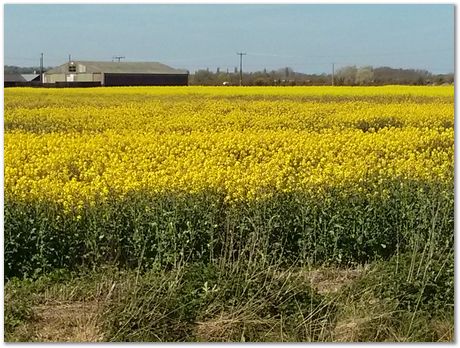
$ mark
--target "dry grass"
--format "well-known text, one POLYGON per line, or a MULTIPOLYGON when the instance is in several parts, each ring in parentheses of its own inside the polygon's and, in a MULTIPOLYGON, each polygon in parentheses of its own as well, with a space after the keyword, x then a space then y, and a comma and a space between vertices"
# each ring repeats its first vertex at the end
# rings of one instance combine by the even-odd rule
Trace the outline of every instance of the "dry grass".
MULTIPOLYGON (((279 272, 278 277, 287 280, 291 277, 300 278, 325 297, 326 302, 339 303, 341 308, 335 320, 329 324, 309 323, 309 318, 305 318, 305 334, 304 341, 354 342, 365 341, 408 342, 414 337, 405 335, 405 330, 395 323, 392 316, 396 311, 389 302, 375 297, 371 292, 364 289, 356 299, 348 296, 346 287, 366 273, 368 267, 349 268, 321 267, 313 269, 294 270, 279 272)), ((79 292, 76 286, 58 286, 59 290, 47 288, 39 305, 33 306, 34 317, 15 328, 7 341, 26 342, 103 342, 106 338, 102 325, 104 320, 101 316, 116 284, 105 279, 83 296, 74 294, 79 292), (82 298, 92 299, 85 302, 82 298)), ((266 318, 257 314, 260 303, 249 301, 232 308, 207 312, 206 319, 193 323, 193 338, 201 342, 241 342, 250 341, 281 342, 292 341, 300 336, 290 333, 283 317, 279 318, 266 318)), ((454 329, 453 322, 443 318, 437 318, 428 323, 430 331, 434 332, 434 340, 441 342, 454 342, 454 329)), ((12 300, 7 293, 4 301, 12 300)))
POLYGON ((203 322, 197 322, 195 333, 198 341, 205 342, 245 342, 246 340, 245 332, 250 331, 266 332, 266 339, 269 341, 280 341, 280 336, 272 333, 277 325, 277 321, 270 319, 254 318, 245 314, 222 314, 217 317, 203 322))
POLYGON ((349 284, 359 276, 366 270, 366 267, 348 268, 321 267, 310 271, 305 275, 310 282, 311 286, 320 294, 331 294, 338 293, 341 288, 349 284))
POLYGON ((96 302, 85 302, 75 301, 73 302, 51 302, 34 307, 35 316, 35 320, 20 325, 14 332, 15 341, 40 342, 72 342, 76 343, 89 342, 101 342, 104 338, 99 326, 100 305, 96 302))
POLYGON ((432 323, 435 330, 438 334, 439 338, 438 342, 454 342, 454 327, 451 322, 447 321, 448 320, 443 321, 439 320, 440 321, 435 321, 432 323))

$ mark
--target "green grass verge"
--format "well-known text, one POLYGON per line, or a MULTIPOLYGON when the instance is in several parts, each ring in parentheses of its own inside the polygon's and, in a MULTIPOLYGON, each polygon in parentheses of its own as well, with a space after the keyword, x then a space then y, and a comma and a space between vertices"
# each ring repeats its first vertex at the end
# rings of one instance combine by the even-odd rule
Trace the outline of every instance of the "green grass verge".
MULTIPOLYGON (((340 278, 340 269, 329 267, 318 269, 303 267, 286 268, 276 264, 252 269, 244 262, 207 264, 191 263, 169 270, 153 268, 143 272, 110 268, 87 272, 56 271, 32 281, 12 279, 5 285, 5 341, 41 341, 39 333, 49 331, 50 324, 39 310, 46 304, 49 311, 60 313, 64 302, 64 309, 73 304, 89 303, 95 314, 98 340, 113 342, 250 342, 381 342, 452 341, 454 324, 453 294, 454 290, 453 253, 439 254, 421 250, 397 255, 386 261, 378 261, 359 271, 359 277, 345 280, 338 289, 334 286, 324 291, 313 274, 320 273, 333 282, 340 278)), ((78 340, 78 335, 64 335, 56 329, 51 338, 56 341, 78 340)), ((62 325, 72 319, 65 315, 53 325, 62 325)), ((79 330, 86 330, 83 324, 79 330)))

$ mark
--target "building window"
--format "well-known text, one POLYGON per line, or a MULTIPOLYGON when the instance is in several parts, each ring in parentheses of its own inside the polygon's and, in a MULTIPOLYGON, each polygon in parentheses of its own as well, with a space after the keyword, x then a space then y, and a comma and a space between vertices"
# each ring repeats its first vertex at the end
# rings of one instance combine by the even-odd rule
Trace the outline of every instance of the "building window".
POLYGON ((69 64, 69 72, 76 72, 76 67, 74 63, 73 62, 69 64))

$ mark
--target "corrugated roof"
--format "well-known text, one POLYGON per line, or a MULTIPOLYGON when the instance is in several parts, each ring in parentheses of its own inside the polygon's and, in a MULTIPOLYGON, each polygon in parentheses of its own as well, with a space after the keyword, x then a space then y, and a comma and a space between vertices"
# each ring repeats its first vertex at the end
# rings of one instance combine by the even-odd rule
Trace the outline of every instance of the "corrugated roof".
MULTIPOLYGON (((158 74, 189 74, 186 70, 175 69, 166 65, 156 62, 109 62, 87 61, 72 61, 76 66, 77 73, 81 71, 77 65, 81 65, 85 67, 85 73, 135 73, 158 74)), ((46 74, 50 74, 69 73, 69 61, 67 63, 47 71, 46 74)))
POLYGON ((22 77, 27 81, 31 81, 37 78, 39 78, 40 75, 38 74, 21 74, 22 77))

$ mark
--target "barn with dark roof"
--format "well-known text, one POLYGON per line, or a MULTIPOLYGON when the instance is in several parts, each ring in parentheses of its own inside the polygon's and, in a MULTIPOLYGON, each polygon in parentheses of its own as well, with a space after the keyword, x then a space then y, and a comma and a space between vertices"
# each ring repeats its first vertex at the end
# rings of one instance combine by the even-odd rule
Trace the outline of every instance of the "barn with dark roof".
POLYGON ((76 85, 83 85, 122 86, 173 86, 188 85, 189 71, 176 69, 157 62, 108 62, 86 61, 70 61, 60 66, 51 69, 44 73, 44 84, 64 84, 68 86, 76 85))
POLYGON ((17 72, 12 72, 10 73, 5 73, 4 76, 4 87, 22 87, 38 85, 40 84, 40 75, 38 74, 21 74, 17 72))

